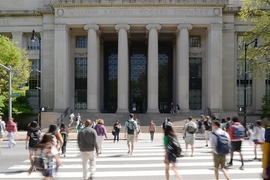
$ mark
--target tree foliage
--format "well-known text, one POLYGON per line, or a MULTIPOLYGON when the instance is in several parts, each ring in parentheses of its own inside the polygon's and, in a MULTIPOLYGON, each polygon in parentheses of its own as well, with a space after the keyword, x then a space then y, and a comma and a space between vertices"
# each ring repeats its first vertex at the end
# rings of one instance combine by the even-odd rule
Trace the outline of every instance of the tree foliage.
MULTIPOLYGON (((25 107, 30 110, 32 109, 28 106, 28 101, 22 101, 22 99, 26 98, 24 94, 26 89, 25 84, 29 77, 31 68, 31 64, 27 57, 27 54, 25 50, 18 47, 17 44, 8 38, 0 35, 0 63, 8 67, 10 66, 12 69, 12 93, 20 93, 23 97, 16 98, 12 98, 13 104, 13 108, 12 110, 14 114, 18 114, 27 112, 29 111, 25 111, 25 107)), ((2 114, 7 112, 8 108, 8 72, 4 68, 0 67, 0 113, 2 114)))
MULTIPOLYGON (((258 37, 259 45, 258 49, 254 49, 251 44, 247 52, 247 61, 251 69, 253 75, 257 75, 263 77, 270 72, 270 60, 269 56, 270 42, 270 1, 264 0, 242 0, 242 7, 239 13, 240 17, 243 21, 248 21, 251 28, 249 31, 245 32, 245 36, 244 41, 247 43, 251 42, 258 37)), ((241 58, 243 60, 243 54, 241 58)))
POLYGON ((263 96, 262 101, 261 109, 260 111, 262 112, 261 119, 266 118, 264 117, 269 117, 270 113, 270 94, 267 94, 263 96))

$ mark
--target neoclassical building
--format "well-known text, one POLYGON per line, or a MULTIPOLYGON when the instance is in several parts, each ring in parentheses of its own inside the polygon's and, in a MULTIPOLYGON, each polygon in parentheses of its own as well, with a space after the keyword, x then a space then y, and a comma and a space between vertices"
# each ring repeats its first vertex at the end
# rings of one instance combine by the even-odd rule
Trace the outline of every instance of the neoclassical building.
MULTIPOLYGON (((18 42, 19 46, 29 51, 29 58, 32 62, 33 71, 29 80, 29 92, 31 105, 37 109, 39 100, 41 106, 48 106, 56 112, 62 112, 68 107, 80 111, 100 113, 125 113, 132 110, 132 104, 136 104, 138 113, 169 113, 171 102, 179 105, 181 112, 186 113, 196 111, 205 112, 209 107, 213 112, 222 113, 235 113, 244 103, 244 74, 242 66, 237 60, 243 50, 242 34, 249 29, 248 23, 240 20, 237 13, 241 6, 240 0, 19 0, 1 0, 0 7, 0 34, 7 36, 18 42), (32 30, 41 38, 41 44, 37 41, 31 42, 32 30)), ((259 112, 262 97, 267 91, 268 81, 254 78, 249 74, 248 79, 247 100, 248 112, 253 113, 259 112)))

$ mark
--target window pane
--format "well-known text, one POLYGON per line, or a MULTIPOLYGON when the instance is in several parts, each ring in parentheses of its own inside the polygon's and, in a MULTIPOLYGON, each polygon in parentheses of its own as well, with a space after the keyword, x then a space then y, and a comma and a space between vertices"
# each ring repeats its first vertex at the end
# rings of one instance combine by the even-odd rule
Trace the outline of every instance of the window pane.
POLYGON ((39 50, 39 40, 37 39, 36 38, 34 42, 31 41, 31 37, 28 37, 27 44, 27 49, 30 50, 39 50))
POLYGON ((76 47, 79 48, 86 48, 87 46, 87 37, 85 36, 77 36, 76 39, 76 47))
POLYGON ((190 36, 190 47, 201 47, 201 37, 199 36, 190 36))

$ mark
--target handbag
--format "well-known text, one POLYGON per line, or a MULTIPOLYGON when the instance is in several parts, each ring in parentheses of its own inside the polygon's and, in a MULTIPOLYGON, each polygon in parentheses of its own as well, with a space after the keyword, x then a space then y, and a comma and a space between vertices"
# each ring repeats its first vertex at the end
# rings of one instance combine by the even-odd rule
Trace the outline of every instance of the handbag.
POLYGON ((115 133, 115 130, 112 130, 112 134, 114 137, 115 133))

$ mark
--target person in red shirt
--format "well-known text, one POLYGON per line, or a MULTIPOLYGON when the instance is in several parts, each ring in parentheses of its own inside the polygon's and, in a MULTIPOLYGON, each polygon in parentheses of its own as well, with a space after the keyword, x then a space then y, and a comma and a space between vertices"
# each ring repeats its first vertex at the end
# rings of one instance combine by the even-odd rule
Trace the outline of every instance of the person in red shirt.
POLYGON ((241 126, 243 125, 239 122, 239 118, 236 116, 232 117, 233 124, 232 122, 232 124, 229 128, 229 133, 231 141, 231 150, 230 157, 231 155, 230 162, 227 163, 227 166, 231 166, 233 165, 233 161, 234 151, 239 152, 241 160, 242 165, 241 165, 239 169, 242 170, 244 169, 243 156, 241 151, 242 141, 245 139, 241 138, 237 139, 234 135, 234 126, 241 126))
POLYGON ((6 130, 8 131, 8 137, 9 139, 8 148, 14 147, 16 144, 16 143, 13 137, 14 137, 14 133, 17 133, 17 127, 16 123, 12 122, 14 121, 14 119, 10 117, 9 120, 9 121, 6 126, 6 130))

